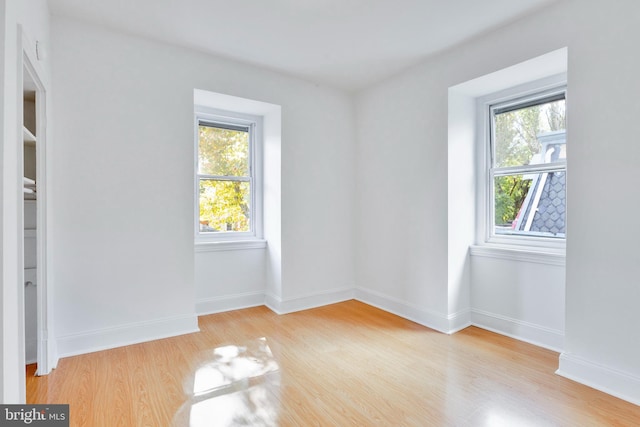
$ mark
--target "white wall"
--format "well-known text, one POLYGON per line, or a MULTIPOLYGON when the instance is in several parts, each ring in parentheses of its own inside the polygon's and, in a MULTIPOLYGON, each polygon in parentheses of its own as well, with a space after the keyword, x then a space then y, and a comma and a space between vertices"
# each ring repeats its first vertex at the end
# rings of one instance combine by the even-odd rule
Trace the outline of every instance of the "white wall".
POLYGON ((564 348, 565 320, 565 266, 521 260, 514 260, 491 256, 473 255, 471 259, 472 283, 471 291, 472 309, 471 318, 473 323, 481 327, 561 352, 564 348))
POLYGON ((562 373, 601 388, 640 404, 640 333, 638 327, 638 306, 640 302, 640 253, 638 246, 640 227, 628 217, 640 209, 640 199, 635 196, 634 183, 640 182, 640 168, 636 165, 640 155, 638 139, 640 132, 640 105, 635 97, 640 87, 638 76, 640 60, 636 41, 640 39, 640 3, 629 0, 612 2, 605 7, 595 1, 581 6, 584 12, 575 17, 573 25, 589 37, 576 37, 569 55, 569 139, 576 142, 570 154, 568 182, 568 216, 566 345, 560 367, 562 373))
POLYGON ((192 137, 193 87, 166 84, 175 74, 162 63, 169 59, 170 51, 159 57, 124 38, 113 38, 108 34, 52 20, 52 52, 54 97, 55 147, 53 153, 56 204, 53 219, 55 240, 54 273, 57 285, 55 303, 57 313, 56 332, 61 356, 78 353, 195 330, 197 325, 194 309, 192 222, 190 215, 192 161, 189 143, 192 137))
MULTIPOLYGON (((448 180, 447 89, 459 84, 558 49, 568 45, 569 115, 568 119, 570 147, 568 194, 568 245, 566 259, 566 328, 561 373, 637 402, 640 379, 640 344, 635 316, 640 289, 637 285, 640 265, 636 243, 640 238, 640 231, 626 215, 637 210, 639 201, 631 195, 630 183, 640 180, 640 170, 632 164, 638 157, 638 145, 633 142, 640 129, 636 119, 640 107, 632 95, 639 88, 634 73, 640 63, 633 44, 640 36, 637 20, 640 4, 627 0, 606 4, 566 0, 429 60, 423 64, 360 93, 357 98, 358 147, 357 192, 357 272, 358 294, 364 299, 445 331, 452 314, 448 249, 451 213, 447 211, 448 180), (601 379, 614 376, 615 380, 606 384, 601 379), (615 207, 616 215, 606 206, 615 207)), ((472 264, 470 282, 472 308, 544 329, 560 332, 562 324, 563 267, 518 261, 482 260, 472 264), (500 285, 477 292, 478 283, 500 285), (543 284, 534 284, 531 277, 540 277, 543 284)))
POLYGON ((284 312, 351 298, 355 283, 354 254, 354 238, 355 146, 354 105, 351 97, 341 92, 294 86, 286 82, 279 90, 287 99, 278 103, 282 105, 282 202, 281 212, 282 232, 282 290, 281 301, 271 301, 277 310, 284 312))
POLYGON ((473 244, 476 219, 476 196, 477 166, 475 145, 477 128, 475 99, 466 94, 450 89, 448 93, 448 173, 447 177, 448 189, 447 223, 448 235, 447 245, 448 251, 448 292, 447 315, 449 322, 445 327, 445 332, 453 332, 468 326, 471 320, 470 314, 470 297, 471 265, 468 247, 473 244))
POLYGON ((264 249, 239 250, 210 252, 195 252, 195 269, 196 309, 199 314, 206 314, 265 304, 266 282, 266 267, 267 255, 264 249))
POLYGON ((237 301, 240 296, 264 294, 272 271, 266 264, 272 261, 263 250, 194 253, 193 232, 193 88, 272 103, 282 107, 280 158, 269 158, 281 166, 281 200, 281 218, 281 246, 275 238, 269 243, 281 247, 281 284, 275 287, 271 302, 281 311, 323 302, 323 297, 341 298, 340 290, 353 288, 353 215, 354 147, 353 103, 346 94, 272 72, 187 50, 107 31, 64 18, 53 17, 53 80, 56 91, 54 115, 56 144, 54 158, 56 164, 55 257, 57 334, 62 355, 183 332, 195 325, 195 303, 237 301))
POLYGON ((440 87, 430 68, 424 66, 424 72, 403 75, 361 93, 357 99, 358 154, 356 187, 357 213, 357 244, 356 262, 358 298, 441 330, 447 330, 447 196, 447 86, 440 87))
POLYGON ((19 297, 14 290, 8 283, 16 283, 18 277, 12 277, 12 273, 17 274, 18 262, 5 254, 18 253, 14 243, 17 239, 17 235, 10 235, 12 226, 17 228, 17 224, 12 224, 16 219, 9 212, 4 212, 8 202, 15 204, 15 196, 10 189, 11 183, 16 184, 10 177, 5 177, 4 171, 7 164, 4 147, 9 138, 18 139, 15 131, 10 124, 17 119, 16 114, 11 114, 12 109, 9 101, 17 96, 15 89, 11 88, 11 82, 16 82, 16 76, 12 76, 12 70, 16 68, 16 64, 12 57, 12 51, 15 57, 15 51, 12 45, 13 38, 10 33, 15 21, 15 12, 9 3, 5 0, 0 0, 0 93, 2 101, 0 105, 0 129, 2 133, 2 149, 0 155, 3 167, 3 172, 0 176, 0 188, 2 200, 0 236, 2 240, 2 250, 0 260, 0 272, 2 276, 2 291, 0 324, 2 333, 0 359, 2 368, 0 372, 2 384, 0 391, 1 402, 21 402, 21 396, 25 391, 19 387, 21 379, 16 368, 20 367, 19 353, 12 349, 19 348, 20 335, 18 307, 20 303, 19 297))

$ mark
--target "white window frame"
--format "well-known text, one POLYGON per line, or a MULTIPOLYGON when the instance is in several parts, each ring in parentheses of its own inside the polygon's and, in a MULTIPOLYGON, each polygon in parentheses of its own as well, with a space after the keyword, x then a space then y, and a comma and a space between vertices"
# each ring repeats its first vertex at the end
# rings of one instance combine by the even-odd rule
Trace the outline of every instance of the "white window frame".
MULTIPOLYGON (((566 246, 566 237, 549 237, 542 236, 495 234, 494 211, 495 207, 493 173, 492 133, 493 109, 497 107, 502 108, 511 105, 519 105, 533 100, 546 98, 563 92, 568 106, 568 101, 566 73, 562 73, 551 77, 510 88, 478 98, 476 107, 478 112, 478 119, 477 123, 479 139, 478 150, 478 215, 477 226, 478 234, 476 240, 480 245, 493 246, 500 248, 557 254, 564 254, 566 246)), ((538 165, 533 167, 526 166, 511 168, 515 172, 521 172, 531 170, 538 171, 545 168, 538 165)), ((566 162, 558 162, 551 165, 549 171, 555 171, 562 170, 567 172, 566 162)))
POLYGON ((195 105, 194 134, 194 233, 197 252, 206 251, 244 249, 261 248, 265 247, 266 243, 263 238, 263 202, 262 165, 263 161, 262 152, 262 117, 195 105), (199 206, 199 185, 200 179, 212 178, 207 175, 200 174, 198 168, 199 146, 199 135, 198 128, 201 123, 205 124, 246 128, 249 132, 249 180, 251 189, 250 216, 251 231, 245 232, 201 232, 199 223, 200 219, 199 206))

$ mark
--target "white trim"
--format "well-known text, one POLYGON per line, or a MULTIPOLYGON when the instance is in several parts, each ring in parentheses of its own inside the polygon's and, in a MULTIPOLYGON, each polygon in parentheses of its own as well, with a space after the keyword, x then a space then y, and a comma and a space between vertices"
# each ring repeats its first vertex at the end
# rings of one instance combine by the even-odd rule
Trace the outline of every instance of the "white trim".
POLYGON ((449 316, 422 308, 373 290, 356 287, 355 292, 355 299, 362 302, 388 312, 412 321, 419 324, 443 333, 451 333, 449 316))
POLYGON ((285 314, 309 309, 337 303, 354 299, 354 287, 346 287, 344 288, 338 288, 291 298, 281 299, 269 293, 265 294, 265 305, 277 314, 285 314))
POLYGON ((593 362, 570 353, 561 353, 559 361, 559 367, 556 374, 588 386, 637 405, 640 405, 640 377, 639 377, 593 362))
POLYGON ((197 253, 205 252, 228 251, 238 250, 257 249, 265 249, 268 241, 260 239, 252 239, 250 240, 238 240, 232 241, 206 242, 200 241, 195 243, 194 250, 197 253))
POLYGON ((57 337, 58 350, 60 357, 66 357, 99 351, 165 338, 191 333, 199 332, 197 315, 193 314, 141 322, 137 322, 119 326, 57 337))
POLYGON ((560 353, 564 347, 564 332, 532 323, 485 311, 476 309, 471 309, 471 320, 473 325, 481 328, 541 347, 549 349, 560 353))
POLYGON ((497 234, 486 239, 481 245, 485 245, 501 247, 510 247, 516 250, 520 249, 526 251, 554 253, 565 253, 566 249, 566 237, 549 237, 543 235, 539 236, 519 234, 497 234))
POLYGON ((265 305, 265 296, 263 292, 253 292, 251 293, 246 293, 201 299, 196 302, 196 312, 198 316, 211 314, 259 306, 265 305))
POLYGON ((471 309, 467 308, 454 313, 447 316, 449 324, 447 334, 454 334, 472 325, 471 320, 471 309))
POLYGON ((470 255, 473 256, 493 258, 507 260, 536 263, 548 265, 565 266, 566 258, 564 252, 549 250, 545 251, 540 248, 533 248, 521 246, 513 246, 503 245, 488 244, 484 245, 470 245, 470 255))

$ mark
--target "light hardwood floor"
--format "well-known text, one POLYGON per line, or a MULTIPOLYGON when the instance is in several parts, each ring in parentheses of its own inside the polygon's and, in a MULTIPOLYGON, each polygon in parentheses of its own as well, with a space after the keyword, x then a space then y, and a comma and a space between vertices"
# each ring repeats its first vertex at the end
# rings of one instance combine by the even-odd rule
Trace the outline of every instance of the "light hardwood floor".
POLYGON ((320 308, 279 316, 264 307, 259 307, 200 317, 200 333, 193 334, 62 359, 57 369, 47 376, 33 377, 34 366, 27 367, 27 403, 69 403, 72 426, 268 425, 301 426, 640 426, 640 407, 555 375, 558 361, 557 353, 473 327, 448 336, 356 301, 349 301, 320 308))

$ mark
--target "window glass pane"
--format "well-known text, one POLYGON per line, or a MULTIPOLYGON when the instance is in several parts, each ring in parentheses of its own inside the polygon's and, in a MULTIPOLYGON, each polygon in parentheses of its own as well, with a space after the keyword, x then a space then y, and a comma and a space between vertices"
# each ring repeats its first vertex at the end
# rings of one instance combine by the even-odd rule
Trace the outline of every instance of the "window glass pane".
POLYGON ((249 176, 249 132, 242 130, 233 130, 210 126, 200 125, 198 127, 199 136, 198 149, 198 174, 221 176, 249 176))
POLYGON ((566 159, 565 140, 565 100, 562 99, 496 114, 494 119, 493 140, 496 167, 504 167, 546 163, 566 159))
POLYGON ((225 181, 206 179, 201 179, 199 191, 199 222, 200 232, 251 232, 250 215, 250 183, 241 181, 225 181))
POLYGON ((495 215, 495 234, 511 234, 552 237, 565 237, 566 187, 566 171, 559 172, 532 173, 520 175, 511 175, 495 177, 494 181, 495 215))

